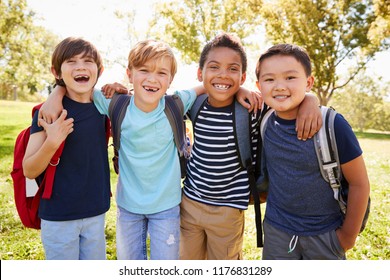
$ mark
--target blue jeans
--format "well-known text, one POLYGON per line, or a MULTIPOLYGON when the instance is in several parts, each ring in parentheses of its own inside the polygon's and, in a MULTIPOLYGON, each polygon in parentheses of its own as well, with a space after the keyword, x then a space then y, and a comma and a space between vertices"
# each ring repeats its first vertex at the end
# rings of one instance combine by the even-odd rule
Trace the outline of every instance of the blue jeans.
POLYGON ((155 260, 177 260, 179 256, 180 224, 180 207, 176 206, 170 209, 158 213, 145 215, 132 213, 118 206, 117 217, 116 239, 117 245, 117 260, 147 260, 147 248, 146 243, 148 232, 150 236, 150 259, 155 260))
POLYGON ((105 220, 105 213, 94 217, 75 220, 65 221, 55 221, 41 220, 41 239, 44 247, 46 259, 51 260, 106 260, 105 220))

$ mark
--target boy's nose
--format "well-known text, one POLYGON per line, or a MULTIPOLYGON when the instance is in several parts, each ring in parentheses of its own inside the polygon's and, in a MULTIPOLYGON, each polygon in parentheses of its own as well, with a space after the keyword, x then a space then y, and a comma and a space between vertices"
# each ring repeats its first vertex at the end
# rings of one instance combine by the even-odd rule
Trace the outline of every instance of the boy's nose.
POLYGON ((279 82, 279 83, 276 84, 275 89, 277 91, 282 91, 286 90, 286 88, 284 84, 279 82))
POLYGON ((148 76, 147 80, 151 82, 155 82, 156 80, 156 78, 154 74, 152 73, 151 72, 148 76))
POLYGON ((218 77, 226 77, 227 75, 227 70, 223 69, 220 69, 219 74, 218 72, 218 77))
POLYGON ((76 64, 76 68, 77 70, 84 69, 86 68, 85 64, 81 62, 80 62, 76 64))

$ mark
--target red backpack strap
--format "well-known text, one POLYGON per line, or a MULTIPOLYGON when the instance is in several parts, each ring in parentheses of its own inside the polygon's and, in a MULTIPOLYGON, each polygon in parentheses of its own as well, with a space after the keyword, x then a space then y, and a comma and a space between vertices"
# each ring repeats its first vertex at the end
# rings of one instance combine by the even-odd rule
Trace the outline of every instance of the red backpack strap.
MULTIPOLYGON (((41 190, 43 187, 43 191, 42 198, 45 199, 49 199, 51 198, 54 181, 55 174, 57 166, 59 163, 61 154, 62 154, 65 142, 66 141, 63 141, 57 150, 50 161, 50 162, 46 170, 43 180, 39 189, 41 190)), ((43 103, 42 103, 33 107, 32 114, 33 117, 35 113, 35 112, 40 109, 43 103)), ((35 202, 35 204, 33 201, 33 206, 39 207, 39 200, 38 200, 34 198, 35 202)))
POLYGON ((54 181, 54 180, 56 169, 59 163, 62 152, 64 147, 65 141, 63 141, 60 146, 55 153, 50 161, 45 173, 45 174, 41 187, 44 187, 44 189, 42 197, 44 199, 49 199, 51 198, 54 181))

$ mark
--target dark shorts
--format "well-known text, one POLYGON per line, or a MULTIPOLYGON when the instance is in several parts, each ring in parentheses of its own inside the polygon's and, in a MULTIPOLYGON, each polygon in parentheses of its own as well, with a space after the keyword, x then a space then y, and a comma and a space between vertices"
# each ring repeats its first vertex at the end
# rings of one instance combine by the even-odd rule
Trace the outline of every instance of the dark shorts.
POLYGON ((335 230, 323 234, 311 236, 300 236, 292 235, 277 229, 266 222, 264 222, 264 235, 263 260, 342 260, 346 259, 345 253, 339 242, 335 230))

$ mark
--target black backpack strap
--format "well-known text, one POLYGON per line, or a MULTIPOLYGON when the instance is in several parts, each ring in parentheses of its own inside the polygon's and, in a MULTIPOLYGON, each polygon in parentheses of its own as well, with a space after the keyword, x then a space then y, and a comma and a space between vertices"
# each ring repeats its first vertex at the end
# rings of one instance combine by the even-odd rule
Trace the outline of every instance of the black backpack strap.
POLYGON ((113 144, 115 148, 115 149, 119 150, 120 146, 120 132, 121 124, 125 116, 127 109, 128 106, 130 102, 131 96, 129 95, 115 93, 113 96, 109 105, 108 111, 109 117, 111 121, 111 128, 113 140, 113 144))
POLYGON ((180 157, 184 156, 185 158, 189 158, 189 152, 187 148, 186 137, 186 132, 184 120, 183 118, 184 114, 184 106, 182 101, 178 95, 165 95, 165 106, 164 111, 169 121, 173 131, 175 144, 178 150, 180 157))
POLYGON ((119 175, 119 155, 118 153, 120 146, 121 125, 126 113, 129 102, 130 104, 131 95, 128 95, 115 93, 112 98, 108 109, 108 113, 111 123, 111 132, 113 139, 114 152, 114 156, 112 160, 113 162, 115 172, 119 175))
POLYGON ((190 118, 193 125, 194 125, 197 117, 199 113, 202 106, 206 101, 208 97, 208 95, 206 94, 200 94, 196 99, 190 110, 190 118))
POLYGON ((255 167, 253 164, 252 150, 251 131, 251 116, 248 112, 246 108, 244 107, 236 100, 234 108, 234 130, 238 153, 242 167, 247 170, 249 182, 250 191, 254 201, 255 219, 257 239, 257 247, 263 247, 263 236, 261 216, 261 211, 259 195, 256 185, 255 167))

